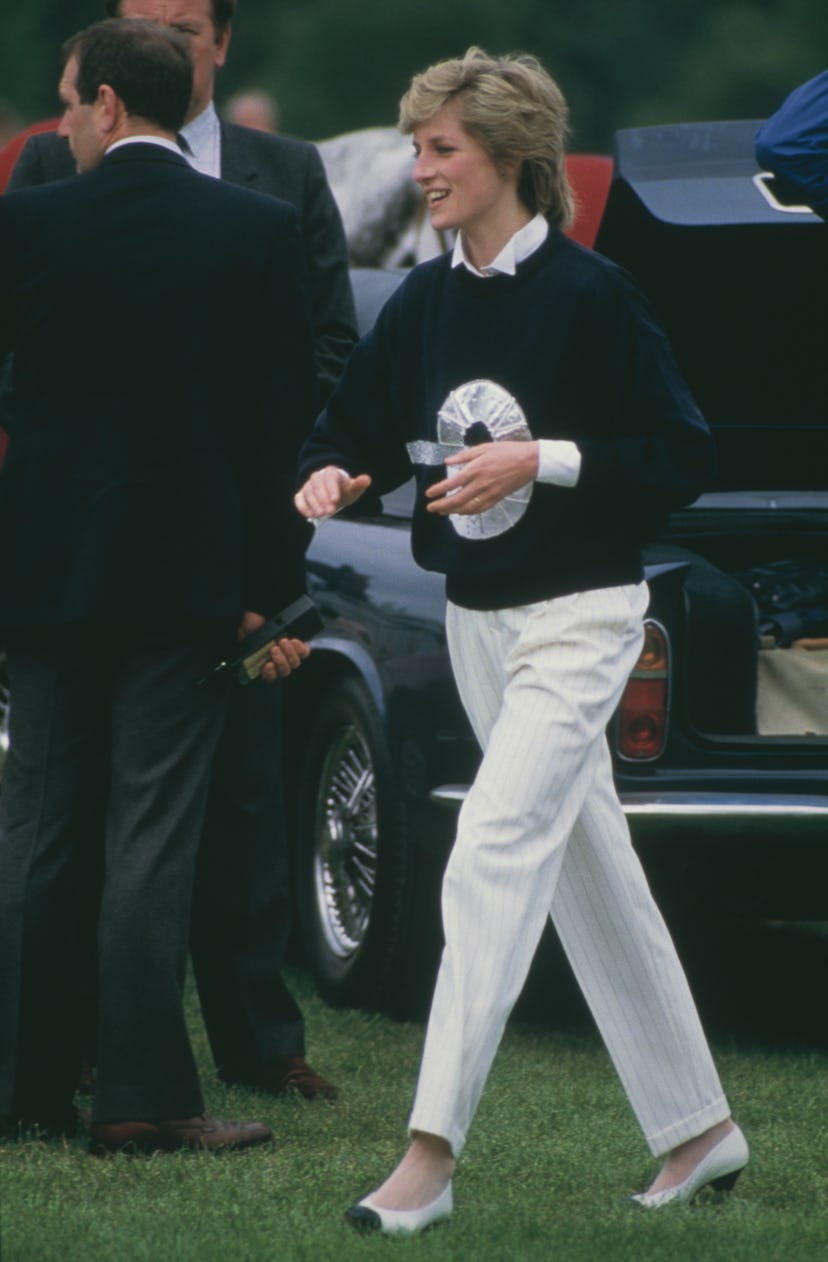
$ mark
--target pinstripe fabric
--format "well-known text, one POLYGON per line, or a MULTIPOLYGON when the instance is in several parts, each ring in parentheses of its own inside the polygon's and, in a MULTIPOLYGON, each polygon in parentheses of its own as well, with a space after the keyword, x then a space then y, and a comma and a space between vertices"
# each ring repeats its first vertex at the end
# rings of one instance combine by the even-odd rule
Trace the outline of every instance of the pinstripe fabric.
POLYGON ((630 842, 626 821, 614 790, 605 730, 640 648, 648 591, 643 584, 584 592, 515 609, 479 613, 449 605, 447 626, 452 663, 460 694, 484 754, 478 775, 460 812, 456 841, 444 877, 442 910, 446 943, 433 1000, 410 1129, 445 1136, 456 1155, 461 1149, 508 1016, 524 982, 547 916, 551 916, 653 1154, 663 1153, 727 1117, 729 1111, 675 950, 630 842))

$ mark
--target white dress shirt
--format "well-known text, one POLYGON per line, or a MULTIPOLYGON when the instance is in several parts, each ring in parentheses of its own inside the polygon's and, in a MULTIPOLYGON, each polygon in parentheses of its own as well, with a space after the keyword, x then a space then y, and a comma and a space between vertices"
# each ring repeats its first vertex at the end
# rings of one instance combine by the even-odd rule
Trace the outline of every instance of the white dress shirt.
POLYGON ((220 179, 221 169, 221 140, 219 119, 212 100, 201 113, 184 125, 179 134, 185 139, 191 152, 185 154, 190 165, 200 172, 220 179))
POLYGON ((174 141, 170 140, 165 137, 153 134, 147 134, 145 135, 133 135, 125 137, 115 142, 107 148, 106 153, 108 154, 113 152, 117 149, 130 144, 140 143, 147 144, 154 144, 169 150, 177 154, 181 153, 179 147, 174 141))

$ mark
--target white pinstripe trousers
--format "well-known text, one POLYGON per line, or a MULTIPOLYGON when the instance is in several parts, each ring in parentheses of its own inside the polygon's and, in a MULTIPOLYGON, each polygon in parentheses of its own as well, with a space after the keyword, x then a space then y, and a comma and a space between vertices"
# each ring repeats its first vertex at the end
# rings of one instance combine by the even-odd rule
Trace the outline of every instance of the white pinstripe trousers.
POLYGON ((446 1137, 455 1155, 461 1150, 508 1016, 524 982, 546 919, 550 915, 653 1155, 662 1154, 729 1116, 728 1108, 680 962, 632 846, 626 821, 614 788, 605 731, 641 646, 647 588, 643 585, 590 591, 518 608, 479 613, 449 605, 447 625, 451 660, 462 700, 484 753, 480 769, 460 812, 456 839, 444 878, 442 901, 445 944, 430 1015, 410 1129, 446 1137))

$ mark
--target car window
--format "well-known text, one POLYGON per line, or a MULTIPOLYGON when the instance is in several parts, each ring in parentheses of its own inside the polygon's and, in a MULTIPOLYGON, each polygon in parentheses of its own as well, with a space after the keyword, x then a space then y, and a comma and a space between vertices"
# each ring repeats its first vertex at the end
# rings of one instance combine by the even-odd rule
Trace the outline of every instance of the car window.
POLYGON ((361 338, 371 329, 382 307, 407 274, 407 269, 391 269, 353 268, 350 273, 356 311, 358 332, 361 338))
POLYGON ((415 480, 412 478, 400 487, 382 497, 383 512, 388 517, 410 520, 413 512, 415 489, 415 480))

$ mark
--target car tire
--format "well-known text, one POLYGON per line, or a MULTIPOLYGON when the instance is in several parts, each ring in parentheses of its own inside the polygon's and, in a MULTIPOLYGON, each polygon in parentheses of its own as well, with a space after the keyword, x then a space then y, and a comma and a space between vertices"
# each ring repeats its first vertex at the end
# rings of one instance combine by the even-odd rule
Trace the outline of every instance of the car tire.
POLYGON ((297 899, 304 957, 322 996, 330 1003, 382 1009, 390 980, 398 974, 408 859, 404 814, 380 717, 367 689, 355 678, 340 679, 322 695, 309 735, 299 790, 298 814, 297 899))

